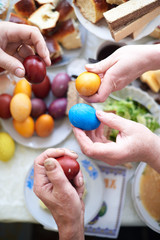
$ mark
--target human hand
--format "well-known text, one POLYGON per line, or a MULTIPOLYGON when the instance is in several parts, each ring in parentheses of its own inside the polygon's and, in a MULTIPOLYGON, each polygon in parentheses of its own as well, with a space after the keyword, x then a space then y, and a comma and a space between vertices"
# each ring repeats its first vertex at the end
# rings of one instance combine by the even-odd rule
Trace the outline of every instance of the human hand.
POLYGON ((35 194, 39 197, 50 211, 54 218, 58 227, 60 240, 84 240, 83 224, 84 226, 84 204, 82 200, 82 196, 84 191, 84 185, 83 178, 81 170, 73 180, 73 183, 71 184, 65 175, 59 163, 55 158, 66 155, 71 157, 77 159, 78 155, 70 150, 64 148, 60 149, 52 148, 45 151, 35 159, 34 166, 34 190, 35 194))
POLYGON ((1 32, 0 39, 0 67, 5 69, 7 70, 18 77, 24 77, 25 73, 25 70, 23 64, 22 64, 25 57, 29 55, 33 55, 34 54, 33 47, 34 47, 36 53, 43 59, 47 66, 51 65, 48 49, 47 49, 45 41, 38 28, 36 27, 23 24, 19 24, 8 22, 0 22, 0 34, 1 32))
POLYGON ((96 73, 100 76, 101 80, 101 84, 99 89, 97 93, 92 96, 88 97, 82 97, 88 102, 103 102, 106 100, 110 93, 119 90, 123 88, 134 80, 138 77, 143 73, 147 71, 152 70, 160 69, 160 56, 159 58, 160 50, 160 44, 156 44, 154 45, 127 45, 122 47, 117 50, 107 58, 97 63, 93 64, 88 64, 85 66, 87 71, 96 73))
POLYGON ((160 138, 143 125, 130 120, 125 119, 115 114, 111 113, 107 113, 100 111, 96 111, 97 118, 101 121, 100 127, 95 130, 91 131, 84 131, 80 129, 73 127, 73 130, 76 138, 80 145, 82 152, 88 156, 105 162, 110 165, 114 165, 123 164, 127 162, 138 162, 142 161, 149 164, 158 171, 160 171, 160 138), (106 125, 111 128, 119 131, 119 134, 117 135, 116 142, 111 141, 105 138, 103 134, 103 125, 106 125))

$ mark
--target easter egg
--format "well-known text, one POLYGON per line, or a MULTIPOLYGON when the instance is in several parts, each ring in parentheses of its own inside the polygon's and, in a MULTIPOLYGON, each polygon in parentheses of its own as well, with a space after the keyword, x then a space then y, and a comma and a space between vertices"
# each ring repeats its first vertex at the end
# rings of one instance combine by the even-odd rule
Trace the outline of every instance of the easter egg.
POLYGON ((93 130, 99 127, 100 123, 100 122, 96 116, 96 110, 92 107, 88 105, 83 103, 79 103, 71 107, 69 111, 69 119, 72 125, 83 130, 93 130))

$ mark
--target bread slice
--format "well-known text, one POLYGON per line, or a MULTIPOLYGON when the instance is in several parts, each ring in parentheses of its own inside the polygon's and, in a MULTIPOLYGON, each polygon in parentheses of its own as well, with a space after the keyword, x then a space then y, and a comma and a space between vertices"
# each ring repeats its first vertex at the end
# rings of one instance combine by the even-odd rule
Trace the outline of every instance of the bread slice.
POLYGON ((88 1, 80 0, 73 0, 73 2, 78 8, 79 6, 80 11, 84 17, 88 20, 93 23, 97 23, 99 20, 103 18, 103 13, 108 10, 108 5, 106 1, 107 0, 86 0, 88 1))
POLYGON ((52 4, 44 4, 35 11, 28 19, 29 23, 38 27, 43 34, 43 31, 54 28, 55 27, 57 22, 59 18, 59 13, 58 11, 54 11, 54 8, 52 4))
POLYGON ((148 36, 154 37, 152 38, 160 39, 160 25, 158 26, 154 29, 154 31, 148 36))
POLYGON ((28 24, 28 22, 26 18, 21 17, 18 15, 12 12, 11 12, 9 17, 9 21, 12 22, 20 24, 28 24))
POLYGON ((155 70, 154 73, 157 81, 159 85, 160 88, 160 70, 155 70))
POLYGON ((9 6, 9 0, 1 0, 0 3, 0 19, 5 20, 5 18, 6 18, 9 6))
POLYGON ((58 24, 57 25, 54 34, 53 32, 53 37, 65 48, 69 50, 69 49, 73 49, 80 48, 82 46, 80 32, 79 33, 78 23, 75 22, 74 19, 69 19, 67 20, 58 24))
POLYGON ((156 93, 159 92, 160 88, 160 86, 155 74, 155 71, 148 71, 144 73, 140 76, 140 79, 141 81, 146 83, 150 88, 152 91, 156 93))
POLYGON ((60 1, 56 8, 56 12, 57 10, 60 14, 59 19, 59 21, 64 21, 71 18, 74 19, 76 19, 76 15, 75 14, 74 9, 67 0, 64 0, 60 1))
POLYGON ((14 4, 14 9, 16 13, 22 17, 27 18, 36 10, 36 6, 34 0, 22 0, 18 1, 18 2, 14 4))

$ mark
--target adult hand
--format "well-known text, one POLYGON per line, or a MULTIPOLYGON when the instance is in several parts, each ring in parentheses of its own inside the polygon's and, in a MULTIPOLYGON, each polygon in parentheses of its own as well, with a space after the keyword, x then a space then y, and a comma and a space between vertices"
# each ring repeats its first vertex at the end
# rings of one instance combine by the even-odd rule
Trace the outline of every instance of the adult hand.
POLYGON ((84 190, 84 186, 83 177, 81 171, 78 174, 73 180, 73 183, 71 184, 65 175, 59 163, 55 158, 66 155, 71 157, 77 160, 77 154, 67 149, 56 149, 52 148, 47 150, 35 159, 34 168, 34 191, 36 195, 40 198, 50 211, 54 218, 58 227, 60 240, 84 240, 84 232, 83 228, 84 220, 84 205, 82 197, 84 190))
POLYGON ((128 162, 138 162, 142 161, 149 164, 158 171, 160 171, 160 147, 159 149, 160 142, 160 138, 143 125, 130 120, 125 119, 115 114, 111 113, 107 113, 100 111, 96 111, 97 118, 101 121, 100 127, 95 130, 91 131, 84 131, 80 129, 73 127, 74 134, 80 145, 82 152, 88 156, 93 158, 99 160, 103 161, 111 165, 115 165, 122 164, 128 162), (115 142, 109 140, 104 137, 103 132, 103 124, 111 128, 119 131, 115 142))
POLYGON ((132 45, 124 46, 115 51, 114 53, 105 59, 97 63, 93 64, 88 64, 85 66, 87 71, 93 72, 98 74, 101 78, 101 84, 99 89, 97 93, 90 97, 85 97, 81 96, 88 102, 103 102, 106 100, 110 93, 119 90, 123 88, 134 80, 138 77, 143 73, 147 71, 152 70, 160 69, 160 44, 156 44, 154 45, 132 45))
POLYGON ((22 63, 25 57, 29 55, 33 55, 34 53, 32 46, 33 47, 34 47, 36 53, 43 59, 46 64, 46 66, 49 66, 51 62, 50 61, 49 53, 45 43, 44 39, 39 30, 37 27, 27 25, 23 24, 19 24, 8 22, 0 22, 0 67, 4 68, 18 77, 24 77, 25 73, 24 67, 22 63))

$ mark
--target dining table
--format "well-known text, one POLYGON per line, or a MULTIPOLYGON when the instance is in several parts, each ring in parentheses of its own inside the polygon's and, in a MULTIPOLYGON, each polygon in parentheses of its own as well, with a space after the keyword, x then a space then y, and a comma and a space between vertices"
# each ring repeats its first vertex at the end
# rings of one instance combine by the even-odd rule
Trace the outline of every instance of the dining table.
MULTIPOLYGON (((36 219, 32 215, 29 211, 27 207, 25 202, 24 191, 24 185, 27 174, 30 168, 33 164, 36 157, 47 149, 45 148, 34 148, 25 146, 22 144, 15 141, 15 151, 14 155, 10 161, 6 162, 0 161, 0 222, 9 223, 17 222, 38 223, 36 219)), ((133 179, 135 170, 138 164, 133 164, 130 177, 128 178, 125 191, 124 202, 121 215, 120 225, 125 227, 130 226, 145 226, 145 223, 141 220, 136 211, 134 205, 132 198, 132 179, 133 179)), ((86 37, 80 53, 77 59, 82 60, 88 61, 89 58, 95 58, 98 48, 102 43, 106 41, 96 36, 92 33, 86 30, 86 37)), ((53 147, 58 147, 62 148, 65 147, 70 149, 78 153, 78 152, 82 153, 80 147, 72 131, 62 142, 53 147)), ((70 63, 63 66, 52 67, 48 67, 47 72, 56 74, 57 73, 67 71, 68 65, 72 63, 71 59, 70 63)), ((127 42, 127 44, 147 44, 154 39, 148 36, 139 40, 127 42)), ((7 129, 4 129, 0 121, 0 131, 7 131, 7 129)))

